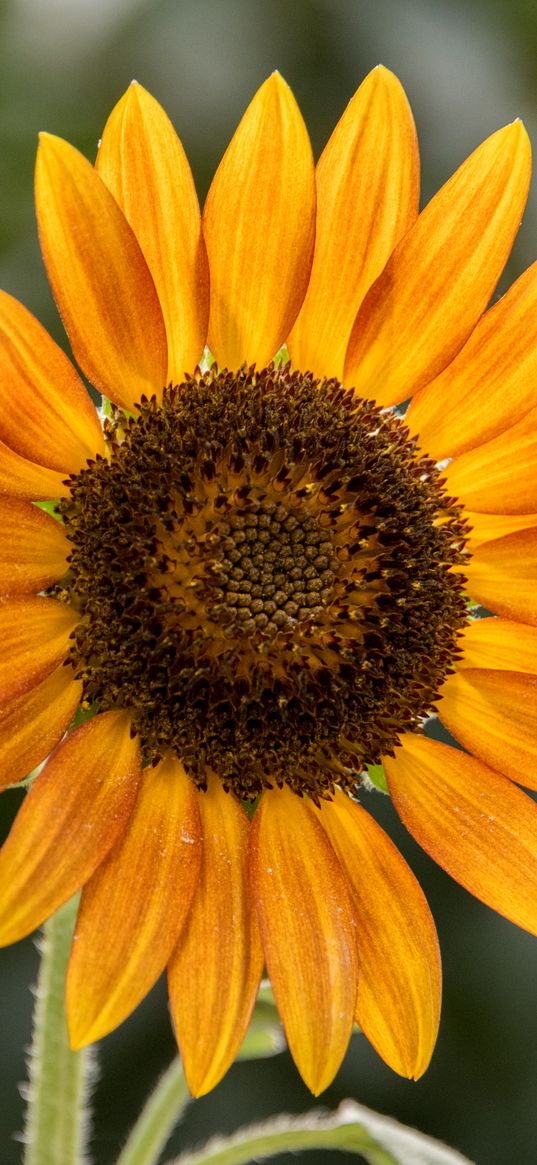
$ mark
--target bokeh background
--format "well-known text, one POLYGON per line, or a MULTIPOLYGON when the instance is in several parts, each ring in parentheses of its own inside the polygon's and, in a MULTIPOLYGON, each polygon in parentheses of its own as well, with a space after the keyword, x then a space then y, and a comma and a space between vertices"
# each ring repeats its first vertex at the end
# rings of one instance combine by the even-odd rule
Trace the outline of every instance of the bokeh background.
MULTIPOLYGON (((413 105, 422 147, 424 203, 483 137, 518 115, 523 117, 534 142, 537 138, 537 4, 532 0, 218 0, 3 0, 0 4, 0 285, 23 300, 63 343, 62 332, 41 266, 31 199, 36 133, 43 128, 68 138, 93 160, 97 141, 111 107, 134 76, 151 90, 171 115, 187 150, 202 199, 230 136, 254 90, 277 67, 295 90, 318 155, 361 77, 380 61, 399 74, 413 105)), ((371 794, 372 809, 400 845, 425 888, 437 922, 444 957, 445 987, 441 1032, 433 1065, 417 1085, 394 1077, 360 1036, 356 1037, 333 1087, 318 1103, 332 1107, 347 1095, 453 1144, 480 1165, 533 1165, 537 1157, 537 942, 481 906, 434 867, 398 825, 388 800, 371 794)), ((162 982, 129 1021, 102 1043, 100 1078, 95 1090, 96 1122, 93 1152, 97 1165, 111 1165, 149 1087, 174 1053, 162 982)), ((278 1111, 306 1111, 313 1103, 286 1053, 270 1061, 237 1065, 212 1095, 194 1105, 173 1149, 200 1141, 209 1131, 228 1130, 278 1111)), ((0 1158, 4 1165, 18 1163, 22 1149, 12 1137, 23 1121, 17 1084, 25 1078, 24 1051, 31 1033, 31 986, 38 962, 32 940, 1 953, 0 1158)), ((535 188, 501 290, 537 257, 537 193, 535 188)), ((0 828, 5 835, 19 795, 9 792, 2 798, 0 828)), ((356 1162, 357 1157, 312 1153, 283 1160, 356 1162)))

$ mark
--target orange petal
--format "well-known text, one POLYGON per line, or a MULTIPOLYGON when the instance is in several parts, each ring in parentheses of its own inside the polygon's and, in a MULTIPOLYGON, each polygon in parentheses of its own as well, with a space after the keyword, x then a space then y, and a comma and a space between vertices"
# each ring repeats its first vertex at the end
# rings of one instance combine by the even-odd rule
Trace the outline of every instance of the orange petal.
POLYGON ((26 500, 0 495, 0 595, 34 593, 48 587, 65 573, 68 565, 66 559, 71 547, 66 537, 62 524, 26 500))
POLYGON ((248 819, 239 802, 213 776, 205 793, 199 793, 199 810, 202 815, 203 853, 198 885, 188 920, 169 963, 168 976, 170 999, 185 1076, 193 1096, 203 1096, 215 1086, 233 1063, 246 1031, 261 978, 263 963, 260 938, 249 890, 247 865, 248 819))
POLYGON ((441 962, 435 926, 422 890, 410 869, 392 842, 368 813, 343 793, 337 792, 332 803, 322 804, 320 819, 345 872, 354 898, 359 967, 356 1019, 363 1032, 390 1067, 403 1076, 417 1080, 427 1068, 434 1048, 439 1024, 441 996, 441 962))
POLYGON ((293 364, 316 375, 342 378, 345 355, 356 313, 368 289, 381 272, 393 249, 417 218, 419 193, 419 158, 415 128, 409 105, 399 80, 388 70, 379 66, 370 72, 349 104, 323 152, 316 169, 317 195, 317 216, 314 260, 306 298, 287 344, 293 364))
POLYGON ((69 360, 34 317, 17 300, 0 290, 0 436, 7 445, 22 456, 61 473, 77 472, 89 458, 104 451, 103 435, 96 411, 83 384, 69 360))
POLYGON ((345 876, 312 806, 285 788, 264 793, 252 823, 251 854, 252 879, 267 967, 291 1053, 307 1086, 316 1096, 328 1086, 337 1072, 348 1045, 356 1003, 357 975, 355 952, 356 938, 345 876))
POLYGON ((244 362, 265 366, 281 347, 293 325, 306 292, 313 253, 315 218, 315 189, 313 159, 307 131, 291 91, 277 72, 260 87, 242 118, 211 185, 203 213, 203 225, 210 267, 210 303, 209 346, 220 366, 235 370, 244 362))
POLYGON ((488 765, 521 784, 537 791, 537 675, 518 673, 514 671, 466 668, 450 676, 442 687, 438 704, 438 713, 442 721, 457 740, 488 765))
POLYGON ((517 531, 537 526, 537 513, 517 515, 493 514, 483 514, 470 511, 465 509, 465 519, 470 523, 470 531, 467 537, 467 546, 473 550, 482 542, 491 541, 517 531))
POLYGON ((33 500, 56 499, 68 495, 70 489, 64 482, 64 475, 35 463, 21 456, 6 445, 0 440, 0 493, 4 493, 33 500))
POLYGON ((463 652, 463 657, 457 664, 457 669, 478 668, 499 669, 533 674, 537 674, 537 628, 524 624, 501 618, 493 617, 472 620, 460 636, 458 643, 463 652))
POLYGON ((137 740, 130 737, 130 717, 124 712, 111 712, 98 715, 81 725, 57 749, 31 787, 19 811, 11 832, 0 853, 0 945, 9 945, 33 931, 89 879, 124 830, 133 807, 140 776, 140 761, 137 740))
POLYGON ((534 263, 481 319, 465 345, 448 367, 413 400, 405 416, 405 422, 429 455, 438 460, 464 452, 492 439, 515 423, 535 402, 535 382, 537 374, 537 263, 534 263))
POLYGON ((133 82, 108 119, 98 153, 96 168, 123 211, 137 238, 156 286, 165 322, 168 342, 168 363, 167 382, 179 383, 201 358, 206 340, 209 305, 208 264, 201 226, 199 204, 190 168, 181 143, 162 107, 142 86, 133 82))
POLYGON ((345 383, 354 386, 358 394, 386 406, 406 399, 439 374, 464 344, 485 309, 509 254, 525 206, 530 174, 530 146, 522 123, 516 122, 492 135, 472 154, 430 202, 399 246, 365 299, 354 324, 345 363, 345 383))
POLYGON ((471 510, 480 512, 517 514, 534 512, 537 508, 537 409, 533 409, 508 430, 484 444, 454 459, 443 472, 446 479, 448 492, 462 500, 471 510))
POLYGON ((403 822, 424 850, 457 881, 485 903, 531 933, 537 933, 537 807, 523 791, 480 761, 456 749, 417 735, 405 735, 393 758, 384 758, 384 766, 394 804, 403 822))
POLYGON ((186 918, 198 878, 201 852, 201 829, 195 789, 178 761, 170 758, 163 761, 154 769, 146 768, 143 774, 139 797, 124 834, 84 887, 79 910, 67 976, 67 1009, 71 1046, 76 1048, 99 1039, 117 1026, 131 1013, 153 985, 165 966, 186 918))
POLYGON ((537 529, 528 529, 505 536, 478 546, 470 559, 461 569, 467 579, 467 588, 471 597, 488 609, 515 620, 537 624, 537 591, 535 584, 537 573, 537 529))
POLYGON ((252 907, 248 882, 247 853, 249 826, 247 815, 232 794, 225 793, 219 780, 212 778, 205 793, 199 794, 203 839, 201 871, 189 918, 170 961, 168 971, 170 999, 186 1078, 194 1097, 205 1094, 217 1084, 235 1059, 247 1028, 263 970, 263 959, 255 914, 252 907))
POLYGON ((0 713, 0 788, 4 788, 27 776, 34 768, 44 760, 58 743, 74 716, 82 696, 82 684, 74 679, 71 667, 59 666, 43 681, 29 691, 9 702, 0 713))
POLYGON ((36 204, 41 245, 49 279, 77 361, 94 386, 119 405, 131 409, 142 394, 160 393, 166 378, 167 353, 164 323, 153 281, 134 234, 110 192, 89 162, 69 144, 49 134, 42 133, 36 163, 36 204))
POLYGON ((27 691, 42 680, 65 659, 68 651, 70 635, 79 620, 73 609, 51 598, 41 597, 0 599, 0 641, 2 645, 2 653, 0 657, 0 703, 4 703, 27 691))

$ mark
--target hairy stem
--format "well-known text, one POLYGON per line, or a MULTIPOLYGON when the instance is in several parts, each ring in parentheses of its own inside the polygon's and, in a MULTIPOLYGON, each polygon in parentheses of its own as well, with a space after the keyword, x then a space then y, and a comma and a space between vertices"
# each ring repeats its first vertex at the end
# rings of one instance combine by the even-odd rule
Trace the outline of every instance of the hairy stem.
POLYGON ((86 1149, 89 1129, 88 1092, 95 1073, 93 1055, 89 1048, 75 1053, 69 1047, 64 1006, 65 974, 78 903, 76 898, 64 905, 45 925, 40 945, 41 961, 35 997, 34 1026, 29 1061, 29 1083, 26 1090, 27 1108, 24 1135, 24 1165, 87 1165, 86 1149))
POLYGON ((171 1134, 190 1098, 179 1058, 175 1058, 159 1081, 154 1091, 149 1098, 130 1134, 116 1165, 156 1165, 171 1134))

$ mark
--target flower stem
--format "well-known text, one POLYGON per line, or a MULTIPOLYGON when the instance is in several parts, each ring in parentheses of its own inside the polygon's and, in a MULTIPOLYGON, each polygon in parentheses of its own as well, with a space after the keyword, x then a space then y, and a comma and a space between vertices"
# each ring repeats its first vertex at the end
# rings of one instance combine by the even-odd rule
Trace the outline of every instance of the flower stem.
POLYGON ((30 1049, 26 1120, 24 1135, 24 1165, 81 1165, 88 1160, 85 1152, 87 1141, 89 1118, 87 1096, 94 1074, 94 1060, 90 1048, 75 1053, 69 1048, 64 1003, 66 966, 75 922, 78 900, 74 898, 60 909, 44 926, 41 944, 41 961, 36 992, 32 1045, 30 1049))
POLYGON ((180 1061, 177 1057, 172 1062, 159 1081, 131 1132, 116 1165, 155 1165, 183 1111, 190 1099, 180 1061))
POLYGON ((318 1110, 299 1116, 279 1115, 259 1124, 241 1129, 227 1137, 216 1136, 200 1149, 182 1154, 166 1165, 246 1165, 286 1153, 310 1149, 345 1152, 349 1154, 357 1154, 370 1165, 410 1165, 419 1162, 429 1165, 472 1165, 468 1158, 437 1141, 348 1099, 342 1103, 336 1112, 328 1113, 318 1110))

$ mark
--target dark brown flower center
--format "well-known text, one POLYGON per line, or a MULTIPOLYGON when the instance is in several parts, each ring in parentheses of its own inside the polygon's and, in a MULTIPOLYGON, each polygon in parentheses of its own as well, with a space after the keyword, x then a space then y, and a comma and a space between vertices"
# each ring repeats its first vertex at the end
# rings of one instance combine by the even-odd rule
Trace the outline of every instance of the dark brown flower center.
POLYGON ((316 798, 330 795, 336 785, 352 789, 367 763, 374 763, 431 710, 438 690, 456 655, 456 634, 467 618, 461 576, 450 567, 462 561, 465 529, 456 504, 445 495, 434 463, 420 456, 400 419, 356 398, 336 381, 318 381, 285 368, 199 375, 165 392, 162 404, 142 401, 138 417, 109 429, 109 454, 70 479, 71 495, 60 507, 73 548, 65 587, 80 616, 70 656, 84 684, 85 698, 103 710, 128 707, 147 762, 154 762, 172 749, 201 789, 210 770, 242 798, 254 798, 266 786, 285 783, 316 798))

